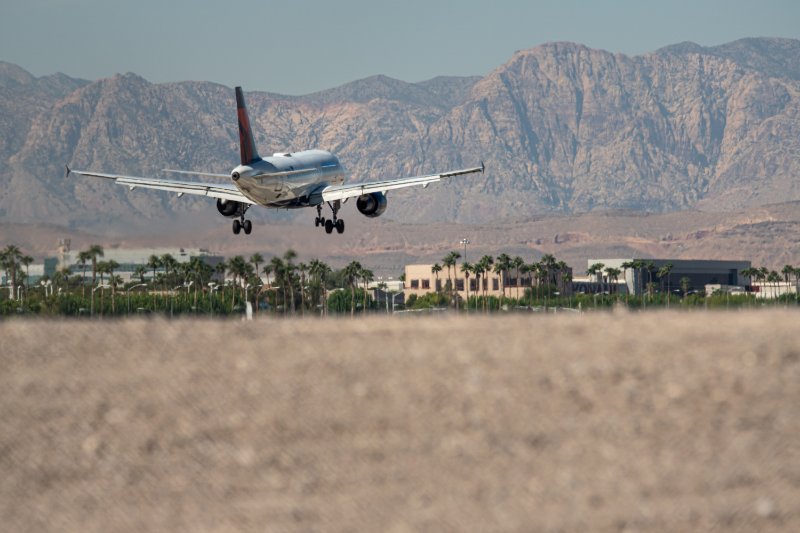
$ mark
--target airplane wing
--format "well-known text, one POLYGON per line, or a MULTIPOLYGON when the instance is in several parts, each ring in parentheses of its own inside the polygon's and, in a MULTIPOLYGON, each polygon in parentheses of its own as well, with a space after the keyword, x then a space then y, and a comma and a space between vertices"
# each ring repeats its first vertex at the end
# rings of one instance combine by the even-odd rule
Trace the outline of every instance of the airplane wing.
POLYGON ((187 194, 198 195, 250 204, 255 203, 246 197, 231 183, 209 183, 150 178, 100 173, 87 171, 71 170, 67 165, 66 170, 67 177, 71 174, 107 179, 115 182, 120 185, 126 186, 131 190, 141 187, 141 188, 161 190, 176 193, 180 196, 187 194))
POLYGON ((437 174, 372 182, 357 184, 348 184, 327 186, 321 190, 322 197, 324 201, 328 202, 345 199, 371 193, 378 192, 384 193, 390 190, 398 189, 415 186, 427 187, 429 184, 437 182, 442 179, 462 175, 479 172, 484 172, 484 166, 482 162, 480 167, 476 167, 437 174))

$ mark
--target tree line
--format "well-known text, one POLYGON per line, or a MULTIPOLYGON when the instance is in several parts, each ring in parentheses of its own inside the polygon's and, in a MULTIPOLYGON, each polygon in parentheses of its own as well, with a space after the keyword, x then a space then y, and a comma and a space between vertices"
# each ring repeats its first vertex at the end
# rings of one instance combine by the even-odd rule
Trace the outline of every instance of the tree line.
POLYGON ((375 280, 374 272, 354 260, 342 269, 335 269, 318 259, 298 263, 296 251, 291 250, 267 260, 258 252, 247 258, 239 255, 212 264, 202 256, 192 256, 188 262, 179 262, 172 254, 151 255, 145 265, 136 265, 128 282, 119 275, 121 265, 113 259, 106 260, 103 247, 96 244, 78 252, 75 267, 62 266, 51 276, 43 276, 35 286, 29 284, 30 276, 21 270, 33 262, 32 258, 23 254, 17 245, 9 245, 0 252, 0 265, 10 283, 0 294, 0 313, 7 315, 23 312, 83 316, 117 316, 135 313, 148 313, 229 315, 243 313, 246 301, 252 304, 256 312, 266 312, 276 315, 326 315, 330 313, 355 315, 375 308, 375 303, 369 294, 368 285, 375 280))
MULTIPOLYGON (((191 257, 189 261, 181 262, 170 254, 150 256, 146 264, 135 266, 130 280, 125 282, 119 274, 121 265, 112 259, 105 259, 104 247, 95 244, 77 253, 76 265, 60 267, 51 277, 43 276, 36 286, 30 286, 28 269, 34 259, 12 243, 0 251, 0 265, 8 282, 0 292, 0 315, 24 313, 78 316, 118 316, 139 313, 231 315, 242 313, 248 301, 258 313, 269 313, 275 316, 324 316, 332 313, 354 315, 378 309, 367 288, 375 279, 374 273, 354 260, 343 268, 335 269, 318 259, 298 263, 296 251, 291 250, 267 260, 258 252, 247 258, 239 255, 211 264, 202 256, 191 257)), ((451 251, 430 268, 437 282, 434 291, 421 297, 410 296, 405 306, 414 309, 437 308, 488 312, 511 307, 606 307, 623 301, 617 289, 620 276, 627 277, 627 270, 636 270, 636 297, 625 293, 624 303, 631 307, 670 306, 673 289, 670 284, 671 263, 657 268, 651 260, 633 260, 615 268, 596 262, 585 272, 607 287, 598 294, 571 294, 572 270, 550 253, 530 262, 502 253, 496 256, 485 255, 473 263, 462 261, 459 251, 451 251), (488 295, 488 277, 493 272, 499 279, 500 297, 488 295), (466 298, 461 297, 455 282, 459 272, 463 275, 466 298)), ((780 272, 762 267, 743 269, 741 274, 776 290, 780 281, 800 280, 800 269, 786 264, 780 272)), ((688 277, 678 281, 681 303, 685 305, 717 305, 723 295, 708 299, 690 293, 688 277)), ((725 295, 725 306, 753 303, 753 298, 725 295)), ((797 294, 780 296, 777 301, 797 301, 797 294)), ((386 283, 377 286, 386 291, 386 283)))
MULTIPOLYGON (((623 303, 629 307, 645 308, 649 305, 668 307, 673 299, 672 293, 679 290, 681 303, 685 305, 717 305, 722 301, 726 306, 752 303, 752 295, 733 296, 721 293, 707 299, 691 290, 690 277, 680 277, 677 288, 671 285, 672 262, 659 267, 652 261, 641 259, 623 262, 618 268, 595 262, 586 271, 586 275, 595 278, 601 288, 596 293, 571 295, 567 287, 573 280, 572 272, 566 264, 551 254, 545 254, 537 261, 527 262, 520 256, 511 257, 503 252, 497 256, 485 255, 473 263, 464 261, 459 264, 460 252, 452 250, 438 262, 432 265, 431 272, 436 279, 435 292, 418 298, 413 298, 406 304, 418 308, 444 306, 485 311, 514 307, 541 307, 554 306, 577 307, 600 307, 623 303), (625 291, 624 301, 619 293, 619 280, 627 278, 628 271, 636 271, 634 296, 625 291), (487 275, 495 273, 499 279, 501 297, 487 296, 487 275), (464 277, 464 288, 456 287, 453 278, 459 271, 464 277), (470 278, 476 281, 477 295, 471 288, 470 278), (458 292, 462 290, 467 294, 464 302, 458 292), (439 283, 444 271, 446 275, 444 283, 439 283)), ((798 282, 800 278, 800 267, 785 265, 779 274, 764 267, 744 269, 739 273, 759 283, 798 282)), ((780 295, 775 301, 798 302, 797 294, 780 295)))

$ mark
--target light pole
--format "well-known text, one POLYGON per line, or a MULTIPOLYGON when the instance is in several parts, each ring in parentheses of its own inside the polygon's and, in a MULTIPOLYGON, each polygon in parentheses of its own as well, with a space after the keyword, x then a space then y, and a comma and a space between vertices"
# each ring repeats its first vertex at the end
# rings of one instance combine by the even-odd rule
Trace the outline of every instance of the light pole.
POLYGON ((247 303, 249 303, 248 296, 248 292, 251 287, 252 289, 252 285, 249 283, 247 283, 244 288, 245 292, 245 311, 247 307, 247 303))
POLYGON ((219 286, 214 282, 210 282, 208 283, 209 291, 209 300, 210 316, 213 320, 213 295, 214 291, 218 290, 219 286))
POLYGON ((148 284, 142 283, 138 284, 137 284, 130 287, 126 290, 127 302, 127 315, 129 315, 130 311, 130 291, 134 289, 134 288, 146 286, 148 284))
MULTIPOLYGON (((170 319, 172 319, 174 315, 174 303, 176 292, 177 290, 179 294, 180 289, 184 287, 185 285, 186 284, 182 285, 179 285, 173 288, 171 296, 170 317, 170 319)), ((188 289, 187 292, 188 294, 188 289)))
POLYGON ((460 240, 460 244, 464 246, 464 263, 468 262, 467 261, 467 245, 471 243, 470 242, 467 238, 463 238, 460 240))
MULTIPOLYGON (((92 289, 92 302, 94 301, 94 297, 93 296, 97 289, 105 289, 109 287, 105 285, 98 285, 92 289)), ((91 318, 92 316, 93 318, 94 306, 92 306, 90 314, 91 318)), ((102 313, 102 308, 101 310, 101 315, 102 313)))
POLYGON ((44 290, 45 297, 52 296, 52 281, 50 280, 45 281, 41 280, 40 283, 44 290))

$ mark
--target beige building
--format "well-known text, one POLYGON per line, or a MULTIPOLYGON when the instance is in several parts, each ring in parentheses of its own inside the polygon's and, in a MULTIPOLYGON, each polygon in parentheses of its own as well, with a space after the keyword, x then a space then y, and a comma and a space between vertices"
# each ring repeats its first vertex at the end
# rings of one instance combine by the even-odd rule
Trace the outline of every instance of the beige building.
MULTIPOLYGON (((405 298, 407 299, 413 294, 419 296, 429 293, 445 290, 449 279, 447 269, 443 268, 438 274, 438 281, 436 275, 431 272, 433 264, 415 264, 405 266, 405 279, 404 286, 405 298)), ((502 296, 501 281, 500 275, 490 271, 482 281, 479 290, 479 280, 473 275, 469 275, 469 296, 474 296, 480 289, 480 295, 495 296, 502 296), (486 292, 484 293, 484 282, 486 292)), ((460 270, 461 265, 457 264, 455 268, 450 270, 450 277, 461 299, 467 299, 467 279, 460 270)), ((517 280, 514 273, 511 273, 511 277, 507 276, 505 280, 507 296, 517 297, 515 291, 517 280)), ((530 280, 523 279, 519 291, 520 298, 524 293, 524 287, 528 286, 530 280)))

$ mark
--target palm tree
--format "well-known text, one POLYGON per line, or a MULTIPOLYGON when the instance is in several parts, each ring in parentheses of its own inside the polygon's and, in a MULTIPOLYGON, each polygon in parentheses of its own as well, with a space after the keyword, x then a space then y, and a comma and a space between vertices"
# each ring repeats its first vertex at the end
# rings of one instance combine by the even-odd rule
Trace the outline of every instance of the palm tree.
POLYGON ((174 278, 170 278, 170 273, 174 273, 176 269, 178 263, 171 254, 167 253, 162 255, 160 259, 160 265, 164 268, 165 272, 165 276, 164 283, 173 286, 175 281, 174 278))
POLYGON ((112 315, 115 314, 115 298, 116 284, 110 282, 116 277, 114 275, 114 271, 119 268, 120 264, 112 259, 105 262, 105 270, 109 275, 110 283, 112 288, 112 315))
POLYGON ((453 291, 454 287, 451 274, 451 268, 454 268, 458 259, 461 257, 460 253, 456 251, 451 251, 445 257, 442 261, 443 266, 447 267, 448 271, 448 285, 447 289, 449 292, 451 299, 453 295, 453 291))
POLYGON ((308 272, 309 266, 302 262, 297 265, 297 268, 300 273, 301 304, 301 314, 303 317, 305 313, 306 301, 305 293, 306 277, 306 272, 308 272))
POLYGON ((249 262, 253 264, 255 273, 258 275, 259 273, 259 264, 263 263, 264 259, 260 253, 253 253, 249 259, 249 262))
POLYGON ((26 296, 29 289, 29 266, 33 263, 34 259, 32 256, 27 255, 23 255, 20 259, 20 264, 26 268, 25 276, 25 280, 26 296))
POLYGON ((683 276, 679 281, 681 289, 683 293, 683 298, 686 298, 690 285, 691 281, 689 277, 683 276))
POLYGON ((92 285, 90 316, 94 314, 94 290, 96 282, 97 268, 97 259, 104 256, 104 249, 99 245, 93 243, 86 251, 92 263, 92 285))
POLYGON ((367 300, 368 284, 374 280, 374 273, 370 270, 365 268, 360 271, 360 277, 364 284, 363 304, 363 308, 365 315, 367 308, 367 300))
POLYGON ((134 268, 133 272, 133 276, 139 279, 139 282, 143 284, 144 282, 144 276, 146 275, 147 271, 147 270, 146 266, 142 265, 136 265, 134 268))
MULTIPOLYGON (((558 261, 556 265, 558 278, 558 288, 562 293, 567 292, 567 288, 564 284, 564 273, 570 272, 568 265, 563 261, 558 261)), ((570 274, 569 278, 571 283, 572 278, 570 274)))
POLYGON ((230 259, 228 263, 228 271, 233 279, 232 294, 231 313, 234 310, 236 297, 236 288, 241 286, 241 280, 246 277, 246 268, 247 264, 242 256, 237 255, 230 259))
POLYGON ((534 281, 536 285, 536 298, 538 301, 540 294, 540 285, 542 266, 537 262, 535 261, 527 265, 527 269, 530 274, 530 278, 531 300, 533 300, 534 290, 534 281))
POLYGON ((69 285, 69 277, 72 273, 70 267, 65 265, 56 272, 53 277, 53 282, 54 288, 61 288, 62 284, 68 291, 69 285))
POLYGON ((351 317, 354 317, 355 305, 355 298, 356 284, 362 270, 361 264, 357 261, 352 261, 344 268, 344 276, 351 288, 351 317))
MULTIPOLYGON (((104 289, 105 291, 104 276, 106 274, 110 274, 109 266, 109 262, 103 261, 99 261, 96 265, 96 273, 100 275, 100 283, 99 287, 101 291, 100 308, 100 316, 102 317, 104 313, 104 289)), ((95 287, 93 285, 92 293, 94 294, 95 287)))
POLYGON ((486 275, 492 271, 492 267, 494 263, 494 258, 489 255, 485 255, 478 261, 482 269, 484 278, 483 283, 483 288, 484 300, 483 302, 484 312, 488 312, 487 301, 488 297, 487 293, 488 289, 488 285, 486 282, 486 275))
POLYGON ((511 266, 515 269, 516 275, 516 299, 519 300, 519 289, 521 285, 521 270, 525 265, 523 258, 519 256, 515 256, 511 262, 511 266))
POLYGON ((669 307, 670 299, 670 275, 671 271, 675 266, 671 263, 665 263, 658 271, 658 276, 661 281, 663 287, 663 280, 666 279, 667 295, 667 307, 669 307))
POLYGON ((23 256, 20 249, 16 245, 10 244, 12 245, 7 245, 0 255, 3 267, 11 279, 11 295, 10 299, 16 299, 15 289, 16 291, 17 272, 20 266, 20 261, 23 256))
POLYGON ((771 283, 772 289, 772 293, 773 299, 777 297, 778 288, 778 284, 780 283, 781 278, 780 274, 776 271, 772 269, 767 276, 767 282, 771 283))
POLYGON ((297 257, 297 253, 292 249, 288 249, 284 254, 283 258, 285 265, 284 275, 286 282, 289 285, 291 304, 292 315, 296 313, 294 290, 294 280, 296 269, 296 267, 293 262, 297 257))
POLYGON ((439 274, 442 270, 442 266, 438 263, 434 263, 431 268, 431 272, 434 274, 435 278, 435 291, 438 295, 440 285, 439 282, 439 274))
POLYGON ((628 301, 629 291, 627 283, 627 270, 634 268, 634 261, 626 261, 621 264, 621 267, 626 286, 626 305, 628 301))
POLYGON ((323 262, 317 259, 313 259, 310 263, 309 268, 309 273, 312 278, 312 285, 319 291, 318 298, 318 303, 321 309, 321 314, 324 315, 327 309, 326 292, 326 284, 328 276, 331 274, 331 270, 329 266, 323 262))
POLYGON ((82 275, 81 282, 82 294, 82 298, 85 298, 85 286, 86 270, 87 262, 91 261, 91 256, 88 251, 79 251, 78 257, 78 261, 82 266, 82 275))
POLYGON ((470 275, 473 271, 473 265, 465 261, 461 265, 461 271, 464 275, 465 279, 466 301, 466 308, 468 312, 469 307, 470 275))
POLYGON ((554 278, 556 267, 557 262, 555 257, 551 254, 546 254, 540 259, 540 264, 545 275, 546 284, 551 285, 557 285, 556 281, 554 278))
POLYGON ((595 263, 590 265, 586 272, 586 275, 595 278, 595 282, 601 281, 603 268, 606 266, 602 263, 595 263))
POLYGON ((613 282, 612 291, 616 291, 618 295, 618 279, 621 273, 620 269, 612 267, 606 267, 605 272, 609 280, 609 282, 613 282))
MULTIPOLYGON (((485 272, 485 268, 483 264, 479 260, 479 262, 473 264, 471 270, 475 274, 476 284, 477 284, 476 288, 478 293, 480 294, 481 288, 481 283, 485 272)), ((477 309, 477 301, 480 296, 476 296, 476 311, 477 309)))
POLYGON ((750 288, 749 292, 753 294, 755 300, 755 294, 753 290, 753 282, 756 278, 758 274, 758 269, 752 267, 748 267, 740 271, 741 276, 749 278, 750 282, 749 284, 750 288))
MULTIPOLYGON (((283 261, 280 257, 275 256, 270 261, 269 266, 269 271, 273 274, 275 281, 281 289, 283 311, 284 317, 287 312, 286 300, 285 265, 283 261)), ((277 304, 277 293, 276 295, 276 306, 277 304)))
POLYGON ((653 285, 653 275, 657 270, 654 261, 646 261, 645 267, 648 273, 648 296, 652 299, 653 285))
POLYGON ((210 277, 212 270, 210 266, 200 257, 196 256, 192 256, 187 265, 187 277, 192 280, 194 287, 194 308, 197 309, 197 303, 199 288, 205 285, 205 280, 210 277))
POLYGON ((795 269, 790 265, 786 264, 788 265, 784 265, 783 269, 781 271, 784 276, 784 280, 788 285, 790 276, 794 274, 795 269))
POLYGON ((505 299, 506 278, 505 274, 511 269, 512 261, 511 257, 505 253, 501 253, 497 258, 494 265, 494 273, 499 276, 503 299, 505 299))
POLYGON ((156 255, 150 255, 149 259, 148 257, 147 267, 151 268, 153 272, 153 276, 151 280, 152 288, 153 307, 153 311, 157 310, 156 309, 156 279, 157 269, 161 267, 161 262, 160 258, 156 255))

